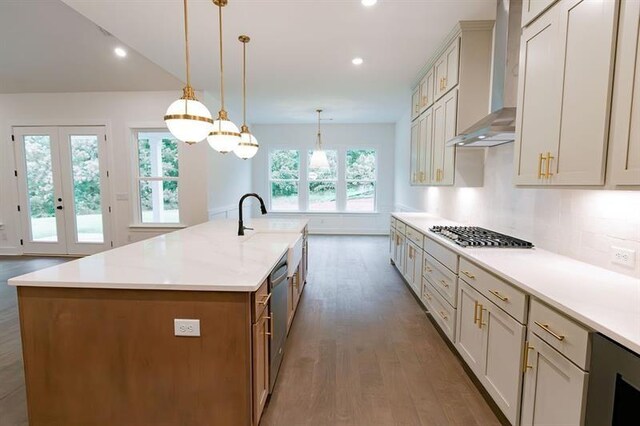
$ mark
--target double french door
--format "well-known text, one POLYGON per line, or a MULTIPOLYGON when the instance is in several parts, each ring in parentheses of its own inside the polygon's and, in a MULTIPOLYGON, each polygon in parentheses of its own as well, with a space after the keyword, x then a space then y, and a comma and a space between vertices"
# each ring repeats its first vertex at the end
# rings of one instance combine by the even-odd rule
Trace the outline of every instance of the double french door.
POLYGON ((16 157, 23 249, 26 254, 88 255, 111 248, 109 212, 109 202, 106 141, 104 127, 13 127, 16 157))

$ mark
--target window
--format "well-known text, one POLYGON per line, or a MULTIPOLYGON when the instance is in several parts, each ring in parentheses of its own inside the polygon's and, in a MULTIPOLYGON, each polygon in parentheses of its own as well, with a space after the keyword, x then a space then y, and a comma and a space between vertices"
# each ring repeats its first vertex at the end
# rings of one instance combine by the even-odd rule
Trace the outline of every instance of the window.
POLYGON ((370 212, 375 211, 376 183, 376 151, 372 149, 355 149, 346 151, 346 211, 370 212))
POLYGON ((139 222, 146 224, 166 224, 179 223, 179 212, 178 191, 179 179, 178 156, 178 142, 167 130, 141 130, 135 132, 135 139, 137 146, 137 172, 136 181, 139 211, 139 222))
POLYGON ((371 213, 376 211, 377 154, 375 149, 339 148, 325 150, 330 168, 314 168, 310 167, 313 150, 278 149, 269 152, 270 211, 300 211, 324 213, 337 212, 371 213))
POLYGON ((299 190, 300 168, 300 152, 296 150, 275 150, 270 153, 270 175, 271 197, 271 209, 278 211, 292 211, 299 210, 299 190))
MULTIPOLYGON (((308 180, 309 196, 308 203, 310 211, 337 211, 337 190, 338 172, 337 151, 333 150, 325 150, 330 167, 328 169, 322 168, 308 168, 308 180)), ((309 150, 307 164, 310 164, 313 151, 309 150)))

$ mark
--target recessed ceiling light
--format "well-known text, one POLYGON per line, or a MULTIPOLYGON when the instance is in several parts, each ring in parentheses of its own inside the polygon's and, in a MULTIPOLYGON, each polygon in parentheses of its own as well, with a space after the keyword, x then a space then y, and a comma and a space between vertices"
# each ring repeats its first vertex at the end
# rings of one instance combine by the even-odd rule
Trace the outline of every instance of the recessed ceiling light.
POLYGON ((123 58, 127 56, 127 52, 124 48, 120 47, 116 47, 114 50, 114 53, 119 57, 123 58))
POLYGON ((356 57, 352 59, 352 64, 356 65, 360 65, 363 64, 363 59, 360 57, 356 57))
POLYGON ((487 137, 483 135, 481 135, 477 137, 479 138, 477 139, 484 139, 487 137))
POLYGON ((370 7, 376 4, 377 2, 377 0, 361 0, 362 5, 367 6, 365 7, 370 7))

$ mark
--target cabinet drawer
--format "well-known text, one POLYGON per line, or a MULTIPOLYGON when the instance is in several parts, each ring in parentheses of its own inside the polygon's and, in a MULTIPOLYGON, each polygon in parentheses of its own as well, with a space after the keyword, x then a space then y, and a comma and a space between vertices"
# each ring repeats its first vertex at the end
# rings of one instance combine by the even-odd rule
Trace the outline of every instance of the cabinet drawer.
POLYGON ((450 306, 439 294, 431 284, 429 284, 427 280, 423 280, 423 299, 429 311, 442 330, 452 343, 454 342, 455 326, 455 320, 456 314, 455 309, 450 306))
POLYGON ((460 259, 460 277, 494 303, 521 323, 526 324, 527 297, 526 294, 465 259, 460 259))
POLYGON ((254 323, 258 320, 265 309, 268 305, 270 295, 267 281, 265 281, 258 290, 253 293, 252 300, 253 309, 252 312, 253 316, 252 319, 254 323))
POLYGON ((457 276, 452 272, 441 264, 434 258, 425 252, 423 264, 423 274, 440 293, 445 300, 453 307, 456 307, 457 285, 457 276))
POLYGON ((424 248, 425 252, 426 252, 445 266, 455 274, 457 274, 458 270, 458 255, 454 252, 446 248, 431 238, 427 237, 424 242, 424 248))
POLYGON ((546 305, 535 299, 531 299, 530 306, 529 321, 528 326, 530 330, 577 365, 583 369, 588 370, 590 355, 590 345, 589 330, 583 326, 568 318, 546 305))
POLYGON ((419 247, 421 250, 423 247, 423 234, 407 225, 406 228, 406 237, 419 247))
POLYGON ((404 235, 406 232, 406 225, 402 222, 398 220, 396 222, 396 230, 402 234, 404 235))
POLYGON ((397 222, 395 218, 393 217, 391 217, 390 224, 391 228, 396 228, 396 222, 397 222))

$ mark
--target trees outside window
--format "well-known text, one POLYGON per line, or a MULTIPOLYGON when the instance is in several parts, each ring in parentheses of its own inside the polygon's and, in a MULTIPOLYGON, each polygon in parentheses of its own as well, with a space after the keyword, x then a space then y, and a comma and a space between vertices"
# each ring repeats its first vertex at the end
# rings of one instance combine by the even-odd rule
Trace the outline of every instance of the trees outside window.
POLYGON ((346 154, 346 211, 372 212, 375 211, 376 182, 376 151, 372 149, 349 149, 346 154))
POLYGON ((164 224, 179 223, 179 196, 178 192, 179 182, 178 141, 166 130, 140 130, 135 132, 135 139, 137 146, 137 175, 136 179, 138 195, 139 215, 140 222, 146 224, 164 224))
POLYGON ((297 150, 275 150, 270 152, 270 175, 271 209, 278 211, 292 211, 299 210, 299 190, 300 168, 300 152, 297 150))
MULTIPOLYGON (((329 164, 329 168, 314 168, 308 167, 308 186, 309 192, 308 209, 312 211, 337 211, 337 192, 338 170, 338 155, 336 150, 325 150, 329 164)), ((310 162, 313 152, 311 149, 308 153, 308 165, 310 162)))

